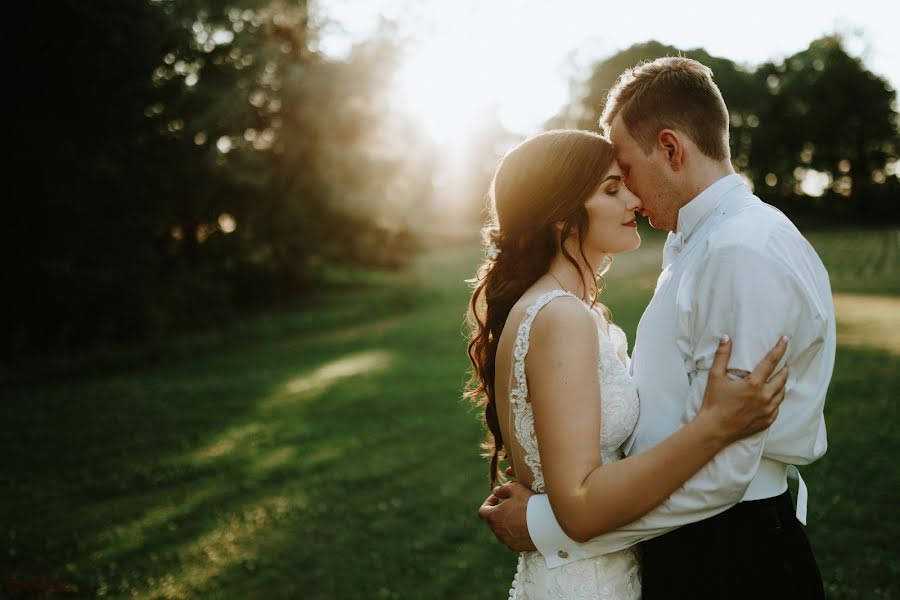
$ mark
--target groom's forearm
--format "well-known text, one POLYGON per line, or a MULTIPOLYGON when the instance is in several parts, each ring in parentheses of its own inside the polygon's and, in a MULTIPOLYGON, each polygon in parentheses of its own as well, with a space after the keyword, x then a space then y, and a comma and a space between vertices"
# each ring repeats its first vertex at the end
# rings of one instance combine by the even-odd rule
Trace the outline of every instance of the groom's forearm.
MULTIPOLYGON (((639 518, 614 531, 601 534, 584 543, 577 542, 568 537, 559 525, 546 496, 533 496, 529 501, 526 517, 530 536, 550 567, 559 566, 575 560, 594 557, 623 549, 664 534, 684 525, 712 517, 726 510, 741 500, 758 467, 767 434, 765 431, 730 445, 717 454, 660 505, 639 518)), ((691 389, 691 399, 685 403, 699 408, 706 385, 707 372, 696 376, 691 389)), ((685 420, 694 416, 690 411, 685 420)))
POLYGON ((569 538, 558 524, 546 495, 534 495, 529 500, 526 515, 529 533, 535 545, 551 568, 576 560, 590 558, 621 550, 667 533, 684 525, 706 519, 725 511, 740 501, 756 469, 765 434, 764 432, 730 446, 718 455, 699 472, 668 498, 666 502, 640 518, 614 531, 607 532, 581 544, 569 538), (730 468, 736 461, 744 464, 739 469, 730 468))
MULTIPOLYGON (((554 487, 548 486, 550 500, 557 520, 570 537, 579 541, 586 541, 601 534, 615 530, 639 518, 664 502, 728 444, 728 438, 709 410, 698 415, 656 446, 640 454, 598 466, 591 471, 574 493, 559 493, 561 479, 553 480, 554 487)), ((548 482, 553 473, 544 472, 548 482)))
POLYGON ((547 496, 543 494, 536 494, 529 499, 527 511, 527 520, 529 533, 535 546, 544 557, 548 567, 553 568, 578 560, 591 558, 625 549, 638 543, 666 533, 676 527, 658 527, 654 529, 631 530, 628 527, 607 533, 582 543, 577 542, 568 537, 556 521, 547 496))

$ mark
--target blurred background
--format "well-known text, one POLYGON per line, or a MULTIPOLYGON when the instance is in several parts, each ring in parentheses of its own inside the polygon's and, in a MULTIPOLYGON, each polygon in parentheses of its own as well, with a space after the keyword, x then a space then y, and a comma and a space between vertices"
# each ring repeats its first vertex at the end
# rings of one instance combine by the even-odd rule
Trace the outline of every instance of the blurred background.
MULTIPOLYGON (((809 533, 831 598, 897 598, 900 594, 895 496, 899 483, 896 399, 900 398, 900 228, 899 10, 892 1, 790 3, 762 0, 728 9, 708 0, 681 7, 658 1, 615 5, 594 2, 462 1, 124 0, 88 3, 62 0, 28 7, 9 64, 11 188, 7 193, 4 264, 7 277, 0 376, 3 406, 0 438, 0 593, 12 598, 503 598, 515 572, 515 559, 478 521, 475 510, 489 491, 478 415, 459 399, 468 369, 463 321, 471 278, 483 254, 479 238, 489 178, 503 153, 530 134, 554 127, 596 129, 607 91, 621 72, 643 60, 680 53, 709 65, 730 109, 732 160, 758 196, 790 215, 830 270, 838 319, 839 350, 826 410, 831 449, 822 460, 802 470, 810 488, 809 533)), ((664 236, 641 223, 642 249, 616 258, 603 299, 630 340, 655 285, 664 236)))

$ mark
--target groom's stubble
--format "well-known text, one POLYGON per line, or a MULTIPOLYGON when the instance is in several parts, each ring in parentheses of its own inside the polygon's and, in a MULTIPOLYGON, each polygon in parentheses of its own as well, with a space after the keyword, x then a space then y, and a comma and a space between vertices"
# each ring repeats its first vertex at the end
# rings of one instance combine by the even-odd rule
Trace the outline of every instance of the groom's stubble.
POLYGON ((663 156, 653 149, 646 153, 631 135, 621 118, 616 118, 610 130, 610 137, 615 147, 620 166, 627 171, 626 184, 630 191, 640 198, 642 206, 640 211, 643 216, 648 217, 651 226, 657 229, 673 231, 676 227, 678 211, 684 203, 684 194, 663 156))

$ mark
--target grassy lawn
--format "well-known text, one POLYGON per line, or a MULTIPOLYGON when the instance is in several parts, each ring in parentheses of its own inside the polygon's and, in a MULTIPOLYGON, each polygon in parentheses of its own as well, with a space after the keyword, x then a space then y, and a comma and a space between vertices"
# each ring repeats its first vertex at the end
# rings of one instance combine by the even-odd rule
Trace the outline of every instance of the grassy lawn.
MULTIPOLYGON (((478 250, 476 244, 431 251, 406 273, 367 276, 359 285, 320 297, 313 308, 254 318, 220 333, 180 340, 148 355, 90 357, 35 365, 4 378, 4 425, 0 431, 0 537, 0 594, 23 598, 415 598, 485 599, 505 597, 516 560, 478 521, 475 510, 487 492, 486 465, 477 455, 481 432, 475 414, 459 400, 467 368, 462 318, 478 250)), ((840 347, 826 411, 830 442, 828 455, 802 472, 810 488, 809 533, 832 598, 900 598, 897 546, 900 524, 894 509, 900 478, 896 403, 900 393, 900 230, 815 232, 809 236, 830 269, 838 313, 840 347)), ((653 289, 660 262, 662 238, 650 235, 642 250, 617 258, 604 299, 630 338, 653 289)))

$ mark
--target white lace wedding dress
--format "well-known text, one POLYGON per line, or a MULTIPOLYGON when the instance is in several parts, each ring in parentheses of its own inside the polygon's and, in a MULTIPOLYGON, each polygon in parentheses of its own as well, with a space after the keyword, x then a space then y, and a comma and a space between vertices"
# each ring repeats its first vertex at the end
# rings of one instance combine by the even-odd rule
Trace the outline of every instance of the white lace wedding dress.
MULTIPOLYGON (((510 600, 587 599, 630 600, 640 598, 641 590, 639 563, 635 551, 629 549, 589 559, 575 561, 553 569, 548 568, 542 555, 537 551, 521 553, 509 596, 510 600)), ((619 354, 627 356, 627 340, 623 330, 609 323, 609 337, 600 329, 600 358, 598 369, 601 385, 601 455, 604 465, 624 457, 621 447, 637 423, 639 408, 638 393, 619 354)), ((530 329, 537 312, 550 301, 563 295, 576 296, 562 290, 552 290, 542 295, 528 310, 518 329, 514 350, 514 384, 510 390, 509 399, 514 418, 516 438, 525 452, 525 461, 533 475, 532 490, 537 493, 546 493, 531 405, 527 400, 528 392, 524 361, 528 350, 530 329)))

